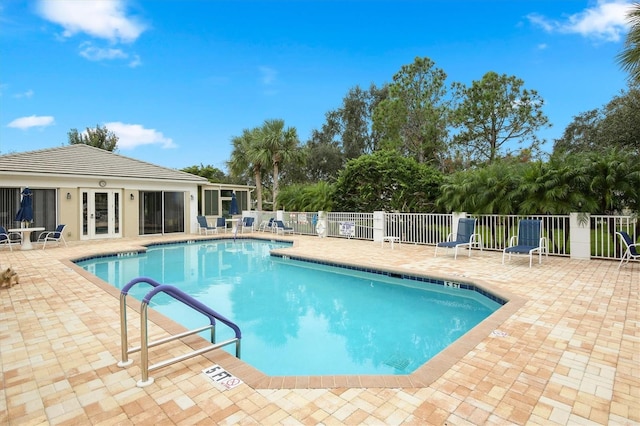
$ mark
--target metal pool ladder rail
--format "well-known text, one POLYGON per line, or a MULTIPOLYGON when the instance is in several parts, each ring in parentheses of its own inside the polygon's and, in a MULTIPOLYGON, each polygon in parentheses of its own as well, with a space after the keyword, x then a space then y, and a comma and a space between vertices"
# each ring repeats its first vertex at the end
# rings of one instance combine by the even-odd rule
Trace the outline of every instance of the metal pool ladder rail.
POLYGON ((153 383, 154 379, 149 377, 149 372, 205 353, 234 343, 236 347, 236 357, 240 359, 240 348, 241 332, 238 326, 234 323, 205 305, 173 286, 161 284, 149 278, 142 277, 131 280, 121 291, 120 302, 121 336, 121 352, 122 360, 117 363, 118 367, 127 367, 134 361, 129 359, 127 355, 141 351, 141 365, 142 379, 136 383, 138 387, 144 387, 153 383), (209 325, 150 342, 148 340, 148 304, 155 295, 162 292, 168 295, 206 316, 211 321, 209 325), (148 349, 159 345, 207 330, 211 330, 211 345, 186 354, 162 361, 149 366, 148 349), (141 345, 129 348, 127 327, 126 298, 131 288, 140 283, 145 283, 154 287, 142 300, 140 313, 141 345), (233 329, 236 337, 219 343, 215 343, 215 323, 216 319, 233 329))

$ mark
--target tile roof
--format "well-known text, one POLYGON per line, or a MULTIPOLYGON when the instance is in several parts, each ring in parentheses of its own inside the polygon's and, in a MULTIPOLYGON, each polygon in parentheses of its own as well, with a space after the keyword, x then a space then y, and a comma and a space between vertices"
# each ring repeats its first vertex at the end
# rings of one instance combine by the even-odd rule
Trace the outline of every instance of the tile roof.
POLYGON ((57 175, 90 176, 180 181, 189 181, 202 184, 209 181, 205 178, 177 170, 163 167, 83 144, 76 144, 25 152, 0 155, 0 174, 6 173, 45 174, 57 175))

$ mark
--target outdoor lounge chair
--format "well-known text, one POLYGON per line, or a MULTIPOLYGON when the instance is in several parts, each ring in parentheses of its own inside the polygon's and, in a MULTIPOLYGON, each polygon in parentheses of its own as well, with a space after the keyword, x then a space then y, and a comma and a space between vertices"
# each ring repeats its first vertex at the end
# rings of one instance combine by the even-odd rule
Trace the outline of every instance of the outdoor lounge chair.
POLYGON ((262 221, 259 227, 259 231, 265 232, 269 230, 270 232, 272 229, 273 221, 275 220, 274 218, 270 218, 267 222, 267 220, 262 221))
POLYGON ((216 228, 224 233, 226 233, 226 219, 223 217, 218 217, 216 221, 216 228))
POLYGON ((253 232, 254 230, 254 224, 255 218, 251 217, 243 217, 241 224, 242 234, 246 230, 250 231, 248 232, 253 232))
POLYGON ((540 220, 523 219, 519 221, 518 230, 518 235, 510 238, 508 247, 503 250, 503 257, 502 262, 504 265, 505 255, 509 253, 509 260, 512 253, 521 254, 528 254, 530 259, 530 268, 532 265, 533 252, 538 252, 539 259, 539 263, 542 263, 542 253, 548 256, 548 250, 546 238, 542 236, 542 225, 540 220))
POLYGON ((279 220, 274 220, 273 225, 272 225, 274 228, 276 233, 282 233, 283 235, 286 233, 292 233, 294 232, 294 228, 286 226, 283 221, 279 220))
POLYGON ((635 243, 628 233, 624 231, 620 231, 615 233, 620 236, 622 242, 625 250, 618 267, 619 269, 623 263, 628 263, 629 260, 634 259, 634 260, 640 258, 640 253, 637 248, 640 247, 640 243, 635 243))
POLYGON ((437 256, 438 248, 444 247, 445 248, 454 248, 455 252, 454 255, 454 259, 457 259, 457 252, 459 247, 467 246, 469 251, 468 255, 470 258, 472 246, 479 247, 482 251, 482 240, 480 234, 475 233, 476 219, 470 218, 460 218, 458 222, 457 232, 455 240, 453 240, 453 233, 450 233, 447 237, 447 241, 437 243, 434 257, 437 256))
POLYGON ((0 226, 0 245, 5 245, 9 247, 10 251, 12 251, 13 250, 12 245, 18 243, 20 243, 21 239, 21 235, 19 233, 9 232, 2 226, 0 226), (18 238, 16 241, 12 240, 12 236, 16 235, 18 238))
POLYGON ((43 250, 46 246, 47 242, 54 242, 59 245, 60 241, 61 241, 67 246, 66 242, 63 235, 64 229, 66 225, 62 224, 57 226, 55 231, 46 231, 41 233, 38 238, 37 243, 43 243, 43 250))
POLYGON ((217 233, 217 228, 214 226, 210 226, 207 221, 205 216, 197 216, 197 219, 199 227, 199 233, 202 234, 204 233, 206 235, 210 234, 217 233))

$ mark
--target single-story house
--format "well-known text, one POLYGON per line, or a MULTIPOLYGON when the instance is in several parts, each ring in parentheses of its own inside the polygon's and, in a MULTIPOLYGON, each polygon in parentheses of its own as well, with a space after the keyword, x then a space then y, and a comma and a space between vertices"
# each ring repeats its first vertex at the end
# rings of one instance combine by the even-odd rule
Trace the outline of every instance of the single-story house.
POLYGON ((34 219, 30 227, 43 227, 47 230, 54 230, 57 224, 66 224, 65 237, 66 241, 130 237, 153 234, 184 233, 198 233, 196 216, 200 214, 213 218, 228 215, 233 192, 235 192, 240 212, 250 210, 253 187, 244 185, 212 184, 206 178, 149 163, 83 144, 77 144, 33 151, 0 155, 0 224, 6 228, 21 227, 14 219, 20 206, 22 190, 31 189, 34 219))

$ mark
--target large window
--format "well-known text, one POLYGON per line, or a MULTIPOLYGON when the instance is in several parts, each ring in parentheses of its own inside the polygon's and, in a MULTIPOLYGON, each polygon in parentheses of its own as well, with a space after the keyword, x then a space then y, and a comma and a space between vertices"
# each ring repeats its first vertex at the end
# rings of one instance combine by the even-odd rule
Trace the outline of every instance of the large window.
POLYGON ((219 191, 215 190, 204 190, 204 205, 203 207, 204 215, 209 216, 219 216, 219 191))
MULTIPOLYGON (((31 226, 43 227, 48 230, 54 230, 57 224, 57 214, 56 193, 56 189, 32 189, 32 205, 34 217, 31 226)), ((11 228, 20 227, 20 223, 15 221, 15 217, 20 207, 21 197, 21 188, 0 188, 0 224, 6 228, 11 228)), ((36 239, 38 233, 32 233, 31 238, 36 239)))
POLYGON ((164 233, 184 232, 185 222, 185 208, 184 201, 185 197, 183 192, 164 192, 164 233))
POLYGON ((185 216, 184 193, 180 192, 148 191, 141 191, 139 201, 140 214, 139 223, 139 233, 142 235, 184 232, 185 226, 185 216))

